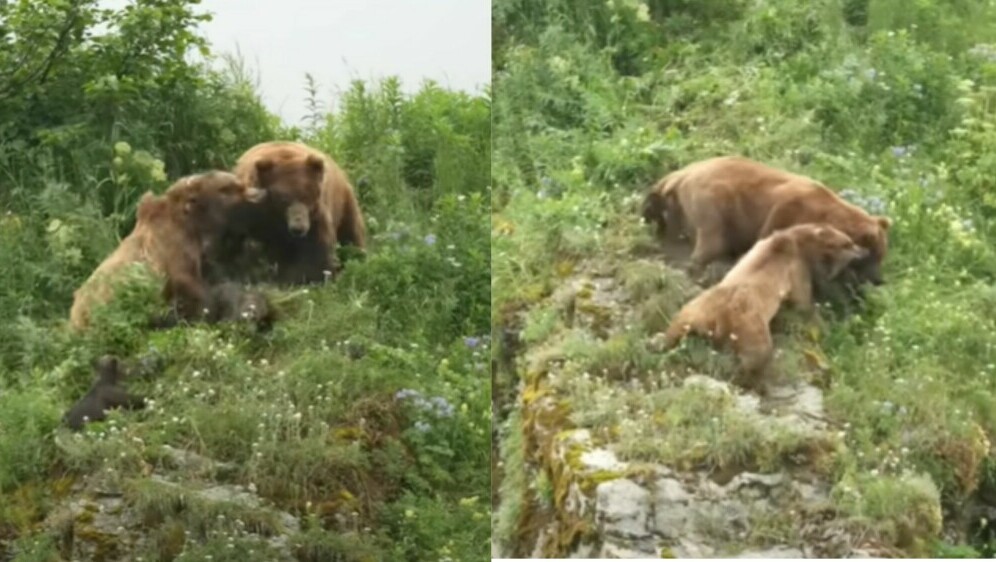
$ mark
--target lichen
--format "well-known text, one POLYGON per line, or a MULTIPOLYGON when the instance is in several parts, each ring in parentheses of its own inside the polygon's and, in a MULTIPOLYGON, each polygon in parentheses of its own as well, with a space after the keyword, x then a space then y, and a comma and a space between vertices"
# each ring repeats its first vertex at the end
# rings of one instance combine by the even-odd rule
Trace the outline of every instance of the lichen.
POLYGON ((119 548, 119 537, 112 533, 108 533, 101 531, 90 525, 79 525, 74 527, 74 533, 75 537, 89 543, 93 548, 92 554, 90 559, 96 562, 101 562, 116 554, 119 548))

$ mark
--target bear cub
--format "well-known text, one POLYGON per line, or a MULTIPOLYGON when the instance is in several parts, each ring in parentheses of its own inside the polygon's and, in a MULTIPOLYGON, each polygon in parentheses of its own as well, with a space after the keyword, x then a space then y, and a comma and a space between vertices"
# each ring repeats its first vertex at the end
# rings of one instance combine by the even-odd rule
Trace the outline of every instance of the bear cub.
POLYGON ((115 408, 123 408, 129 410, 135 410, 144 408, 145 404, 144 398, 129 394, 122 385, 122 381, 127 375, 124 368, 116 357, 109 355, 105 355, 97 360, 94 365, 97 375, 91 388, 63 417, 63 422, 75 431, 81 430, 85 423, 106 420, 106 411, 115 408))

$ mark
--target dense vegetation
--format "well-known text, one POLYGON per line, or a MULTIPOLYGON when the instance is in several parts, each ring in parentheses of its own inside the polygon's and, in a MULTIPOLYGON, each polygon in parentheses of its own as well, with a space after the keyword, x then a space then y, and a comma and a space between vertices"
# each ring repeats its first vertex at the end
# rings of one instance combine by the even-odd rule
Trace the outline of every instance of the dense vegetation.
MULTIPOLYGON (((856 311, 824 310, 822 330, 803 336, 800 324, 782 344, 822 367, 827 407, 844 443, 827 467, 835 516, 907 554, 992 555, 993 541, 977 506, 994 505, 996 474, 991 445, 996 437, 996 251, 996 158, 996 9, 991 2, 871 0, 614 0, 594 2, 494 0, 495 121, 492 331, 520 335, 525 345, 539 344, 564 327, 560 311, 537 307, 581 262, 618 257, 620 249, 653 242, 637 223, 639 198, 658 177, 694 160, 721 154, 740 154, 818 178, 868 210, 887 214, 894 220, 884 286, 870 290, 856 311), (943 527, 932 515, 938 502, 943 511, 943 527)), ((651 419, 625 413, 628 405, 598 406, 615 398, 605 389, 584 404, 561 403, 575 412, 570 422, 625 433, 627 424, 651 424, 648 438, 630 444, 629 456, 675 465, 688 460, 698 436, 678 434, 706 427, 714 406, 670 400, 651 419)), ((514 404, 516 382, 535 391, 537 374, 522 366, 497 373, 500 392, 512 414, 503 425, 505 478, 498 538, 513 542, 527 532, 524 501, 543 505, 549 474, 524 467, 520 411, 523 395, 514 404)), ((628 338, 590 342, 563 351, 582 371, 640 381, 667 365, 661 357, 643 351, 642 344, 661 324, 634 327, 628 338)), ((784 447, 777 437, 739 434, 707 439, 708 459, 765 457, 761 446, 784 447)), ((516 350, 496 344, 496 356, 506 361, 516 350)), ((578 393, 584 381, 562 385, 578 393)), ((598 383, 621 390, 618 379, 598 383)))
POLYGON ((490 101, 487 96, 450 92, 428 82, 414 95, 404 94, 397 80, 352 84, 330 112, 313 93, 306 127, 287 127, 261 105, 251 75, 239 61, 213 55, 195 25, 206 18, 194 0, 137 0, 120 11, 101 10, 95 0, 0 1, 0 388, 0 559, 69 560, 72 543, 46 519, 78 494, 77 485, 101 477, 101 489, 121 490, 124 505, 143 521, 141 543, 115 543, 117 535, 102 535, 81 516, 76 522, 77 543, 88 539, 107 560, 275 560, 278 556, 259 537, 263 515, 184 500, 183 490, 214 484, 239 485, 255 492, 271 508, 291 513, 302 521, 287 550, 300 560, 470 560, 483 558, 488 543, 487 460, 489 438, 488 336, 490 161, 490 101), (145 190, 160 192, 181 175, 230 165, 250 145, 272 139, 299 139, 332 154, 354 180, 367 220, 372 249, 364 261, 351 261, 337 282, 295 291, 267 288, 283 315, 272 332, 262 336, 240 325, 191 325, 157 332, 142 328, 143 313, 158 293, 141 283, 106 310, 92 331, 74 336, 64 326, 74 291, 133 224, 135 203, 145 190), (116 414, 75 438, 58 429, 60 415, 90 384, 92 359, 107 352, 160 367, 129 386, 155 402, 143 412, 116 414), (185 472, 163 460, 165 445, 235 468, 207 475, 185 472), (181 484, 180 493, 156 484, 153 475, 181 484))

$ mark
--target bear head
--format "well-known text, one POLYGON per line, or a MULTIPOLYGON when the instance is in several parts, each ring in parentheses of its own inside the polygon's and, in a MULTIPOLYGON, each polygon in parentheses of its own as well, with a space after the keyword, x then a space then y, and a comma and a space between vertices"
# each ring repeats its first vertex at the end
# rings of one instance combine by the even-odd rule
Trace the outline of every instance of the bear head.
POLYGON ((891 220, 884 216, 873 216, 856 237, 855 241, 863 247, 869 250, 869 254, 853 263, 852 268, 860 280, 867 281, 875 285, 880 285, 884 283, 881 271, 881 266, 886 256, 888 249, 888 232, 891 226, 891 220))
POLYGON ((172 213, 193 231, 202 236, 218 235, 228 227, 234 212, 244 205, 254 205, 262 202, 267 194, 264 190, 247 186, 232 173, 220 171, 213 171, 182 178, 167 189, 164 195, 166 205, 172 213))
POLYGON ((827 224, 806 224, 790 228, 786 232, 795 238, 800 254, 807 262, 814 277, 824 280, 830 280, 834 278, 854 262, 867 258, 870 254, 869 250, 856 243, 849 236, 837 229, 827 224))
POLYGON ((118 358, 112 355, 103 355, 93 361, 93 367, 96 372, 96 383, 106 385, 117 385, 126 375, 122 366, 118 358))
POLYGON ((288 232, 295 237, 305 237, 311 228, 312 215, 318 211, 325 171, 325 163, 321 157, 313 154, 303 155, 287 153, 256 161, 255 166, 257 185, 268 193, 269 207, 285 216, 288 232))

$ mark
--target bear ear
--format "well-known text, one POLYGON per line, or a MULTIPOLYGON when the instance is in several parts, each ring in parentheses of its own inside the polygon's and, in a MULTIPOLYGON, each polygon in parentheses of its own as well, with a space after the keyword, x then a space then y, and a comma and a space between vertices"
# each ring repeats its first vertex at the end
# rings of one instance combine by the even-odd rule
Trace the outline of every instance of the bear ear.
POLYGON ((887 217, 883 216, 878 216, 876 218, 879 225, 882 230, 887 230, 891 227, 892 223, 891 219, 887 217))
POLYGON ((274 167, 274 162, 269 159, 259 159, 255 164, 255 168, 258 175, 262 176, 270 172, 274 167))
POLYGON ((321 158, 317 156, 312 154, 307 156, 305 163, 307 168, 309 172, 316 175, 321 175, 324 171, 324 162, 321 158))
POLYGON ((173 192, 168 191, 166 194, 170 206, 174 208, 180 208, 184 214, 188 214, 196 201, 196 196, 178 190, 173 192))

